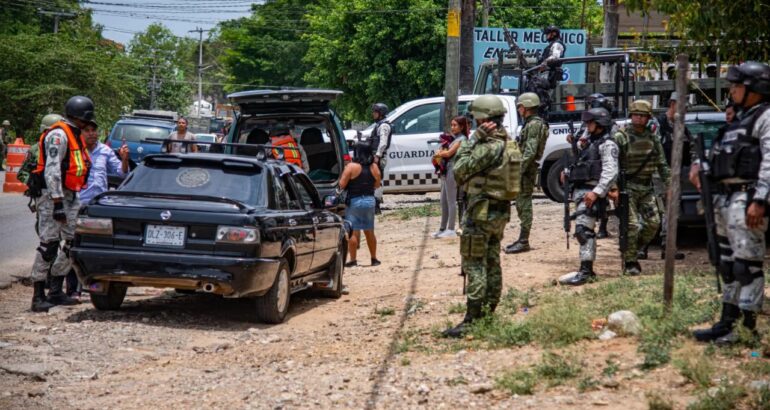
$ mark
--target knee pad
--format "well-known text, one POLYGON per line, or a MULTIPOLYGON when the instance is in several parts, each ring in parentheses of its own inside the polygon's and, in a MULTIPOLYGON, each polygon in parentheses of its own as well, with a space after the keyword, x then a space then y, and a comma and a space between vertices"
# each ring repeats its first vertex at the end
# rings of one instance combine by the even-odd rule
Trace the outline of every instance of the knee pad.
POLYGON ((583 225, 577 224, 575 230, 575 235, 580 245, 584 245, 591 239, 595 237, 595 232, 583 225))
POLYGON ((731 283, 736 280, 733 270, 733 261, 720 260, 718 268, 721 277, 725 284, 731 283))
POLYGON ((763 276, 763 269, 761 261, 750 261, 736 258, 733 264, 733 272, 736 280, 743 286, 749 285, 757 278, 763 276))
POLYGON ((41 255, 44 261, 49 262, 54 261, 58 253, 59 245, 59 241, 54 241, 50 242, 40 242, 39 246, 38 246, 37 250, 41 255))
POLYGON ((733 252, 728 239, 727 237, 719 236, 717 236, 717 240, 719 249, 720 256, 727 257, 731 257, 733 254, 733 252))
POLYGON ((63 245, 62 250, 67 257, 71 256, 70 255, 70 250, 72 246, 73 242, 72 240, 66 240, 63 245))

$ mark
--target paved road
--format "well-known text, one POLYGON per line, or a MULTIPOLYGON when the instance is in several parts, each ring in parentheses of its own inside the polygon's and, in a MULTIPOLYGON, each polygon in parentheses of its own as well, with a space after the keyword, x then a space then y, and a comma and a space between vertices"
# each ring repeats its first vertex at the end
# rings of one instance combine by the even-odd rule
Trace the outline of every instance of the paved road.
MULTIPOLYGON (((38 240, 34 230, 35 217, 27 208, 28 198, 20 194, 0 193, 0 283, 12 280, 11 275, 26 275, 31 265, 38 240)), ((4 181, 5 172, 0 172, 0 187, 4 181)))

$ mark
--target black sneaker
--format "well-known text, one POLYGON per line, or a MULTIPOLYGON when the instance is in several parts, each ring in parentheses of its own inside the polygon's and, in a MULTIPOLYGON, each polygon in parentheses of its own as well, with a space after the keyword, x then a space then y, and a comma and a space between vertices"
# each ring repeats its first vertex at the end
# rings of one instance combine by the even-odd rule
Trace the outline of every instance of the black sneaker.
POLYGON ((371 261, 371 266, 377 266, 381 265, 381 261, 377 260, 379 259, 372 258, 371 261))
POLYGON ((354 267, 358 266, 357 261, 353 260, 353 261, 346 262, 344 266, 347 267, 354 267))

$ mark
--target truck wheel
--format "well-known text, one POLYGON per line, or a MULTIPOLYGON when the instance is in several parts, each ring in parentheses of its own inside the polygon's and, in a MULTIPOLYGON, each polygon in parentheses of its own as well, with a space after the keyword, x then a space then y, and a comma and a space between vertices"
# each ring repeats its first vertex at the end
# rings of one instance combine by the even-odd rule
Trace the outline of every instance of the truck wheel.
POLYGON ((109 283, 107 293, 102 295, 96 294, 90 294, 90 298, 93 306, 98 310, 118 310, 123 302, 127 292, 127 286, 114 283, 109 283))
POLYGON ((553 163, 548 170, 545 185, 546 183, 549 198, 556 202, 564 202, 564 193, 560 178, 561 171, 565 168, 565 163, 564 158, 561 158, 553 163))
POLYGON ((343 277, 345 258, 347 252, 347 248, 344 240, 340 245, 334 261, 329 265, 329 276, 332 286, 331 288, 319 290, 319 294, 323 297, 337 299, 342 296, 343 284, 343 277))
POLYGON ((263 322, 274 324, 282 323, 287 313, 290 300, 290 285, 288 264, 285 259, 281 259, 278 272, 274 282, 267 294, 256 298, 256 314, 258 319, 263 322))

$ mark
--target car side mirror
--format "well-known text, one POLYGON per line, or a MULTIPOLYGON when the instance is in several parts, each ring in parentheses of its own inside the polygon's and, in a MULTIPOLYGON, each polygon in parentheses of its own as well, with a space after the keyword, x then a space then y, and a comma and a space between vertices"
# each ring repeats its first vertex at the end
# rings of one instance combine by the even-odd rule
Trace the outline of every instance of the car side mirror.
POLYGON ((337 208, 340 204, 340 199, 338 195, 335 194, 332 194, 324 196, 323 201, 323 205, 324 209, 332 209, 337 208))

